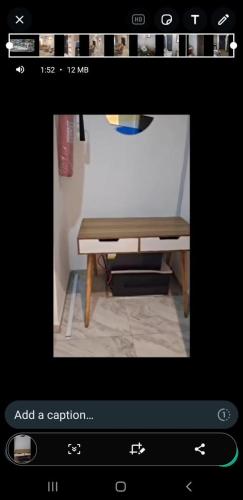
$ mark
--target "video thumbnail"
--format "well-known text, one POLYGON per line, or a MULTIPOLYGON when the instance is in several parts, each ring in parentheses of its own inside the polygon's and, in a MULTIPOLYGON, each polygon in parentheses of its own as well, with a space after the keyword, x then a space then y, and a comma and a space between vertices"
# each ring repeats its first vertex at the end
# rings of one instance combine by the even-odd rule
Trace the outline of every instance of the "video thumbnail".
POLYGON ((55 39, 54 35, 40 35, 39 40, 39 53, 41 57, 49 57, 54 56, 55 46, 55 39))
POLYGON ((24 52, 31 53, 35 51, 35 41, 34 39, 22 38, 14 38, 11 40, 13 45, 11 49, 11 52, 21 52, 26 53, 24 52))
POLYGON ((89 55, 98 57, 100 56, 104 56, 104 35, 100 35, 96 34, 98 35, 90 35, 89 38, 89 55))
POLYGON ((79 35, 64 35, 64 55, 70 57, 75 57, 80 56, 80 46, 79 35))
POLYGON ((187 38, 187 55, 191 57, 195 56, 199 57, 200 56, 204 56, 204 35, 198 35, 194 34, 192 35, 188 35, 187 38))
POLYGON ((175 34, 171 35, 164 35, 164 56, 167 57, 172 57, 179 56, 179 35, 175 34))
POLYGON ((142 34, 138 35, 138 56, 155 56, 156 48, 156 39, 155 35, 147 34, 142 34))
POLYGON ((225 56, 230 56, 230 36, 228 35, 214 35, 213 38, 214 52, 214 56, 217 57, 221 56, 227 57, 225 56))
POLYGON ((114 54, 115 56, 128 57, 129 55, 129 35, 121 34, 123 35, 114 35, 114 54))

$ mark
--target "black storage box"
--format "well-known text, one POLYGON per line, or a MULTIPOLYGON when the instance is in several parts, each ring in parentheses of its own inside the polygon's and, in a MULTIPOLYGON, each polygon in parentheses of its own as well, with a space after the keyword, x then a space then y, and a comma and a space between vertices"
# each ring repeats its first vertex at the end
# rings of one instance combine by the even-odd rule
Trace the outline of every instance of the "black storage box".
POLYGON ((109 285, 114 296, 128 296, 151 295, 155 295, 168 294, 171 271, 169 267, 165 264, 163 266, 162 258, 163 260, 162 254, 152 253, 150 254, 130 254, 118 255, 113 259, 109 259, 108 255, 106 259, 107 268, 110 273, 109 281, 109 285))
POLYGON ((127 296, 150 295, 155 295, 168 294, 170 277, 170 274, 150 271, 145 273, 141 272, 132 273, 132 272, 117 273, 113 273, 111 278, 110 287, 114 296, 127 296))
POLYGON ((118 254, 113 258, 109 259, 109 254, 106 258, 107 268, 111 271, 121 270, 125 271, 126 270, 160 270, 161 266, 162 258, 162 254, 158 253, 142 253, 138 254, 118 254))

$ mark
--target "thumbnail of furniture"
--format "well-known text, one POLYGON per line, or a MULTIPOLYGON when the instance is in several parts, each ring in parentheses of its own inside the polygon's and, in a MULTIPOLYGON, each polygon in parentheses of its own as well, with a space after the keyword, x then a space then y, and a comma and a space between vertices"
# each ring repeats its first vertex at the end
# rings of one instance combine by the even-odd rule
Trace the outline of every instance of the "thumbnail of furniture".
POLYGON ((155 252, 168 253, 170 258, 172 252, 179 252, 181 265, 184 314, 187 318, 189 311, 189 282, 188 253, 190 249, 190 227, 188 223, 180 217, 151 217, 147 218, 83 218, 78 236, 78 254, 87 254, 87 273, 86 294, 85 317, 85 326, 89 327, 91 298, 93 278, 96 264, 96 254, 109 254, 151 252, 155 252))

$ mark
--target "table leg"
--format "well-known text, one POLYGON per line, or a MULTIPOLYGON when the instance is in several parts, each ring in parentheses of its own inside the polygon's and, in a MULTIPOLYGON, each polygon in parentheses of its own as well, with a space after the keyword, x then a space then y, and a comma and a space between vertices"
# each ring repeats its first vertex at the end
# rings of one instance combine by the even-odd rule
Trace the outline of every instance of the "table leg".
POLYGON ((181 261, 182 282, 183 299, 184 309, 184 316, 187 317, 189 313, 189 275, 188 262, 188 258, 189 252, 186 250, 182 250, 180 251, 181 261))
POLYGON ((98 274, 98 269, 96 255, 94 255, 94 271, 96 277, 98 274))
POLYGON ((86 294, 85 315, 85 327, 89 326, 90 319, 90 315, 91 299, 92 287, 94 272, 94 260, 95 256, 92 254, 88 254, 87 259, 87 273, 86 290, 86 294))

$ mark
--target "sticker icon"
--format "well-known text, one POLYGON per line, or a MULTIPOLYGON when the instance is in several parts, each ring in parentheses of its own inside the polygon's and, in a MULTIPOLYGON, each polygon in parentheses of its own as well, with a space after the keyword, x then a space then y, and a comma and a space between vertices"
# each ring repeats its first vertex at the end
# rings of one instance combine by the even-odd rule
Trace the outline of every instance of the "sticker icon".
POLYGON ((173 18, 171 14, 163 14, 161 17, 161 24, 165 26, 167 26, 171 24, 173 20, 173 18))

